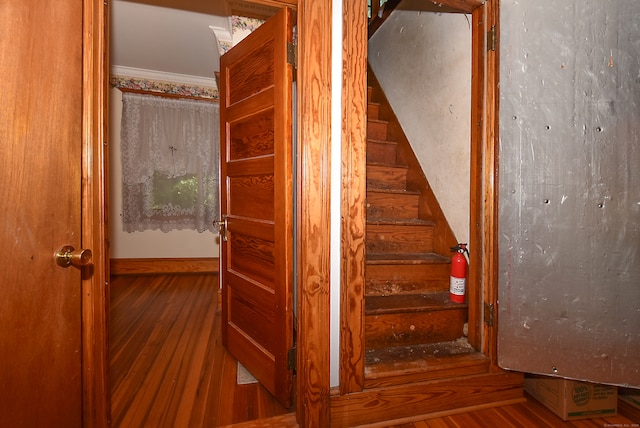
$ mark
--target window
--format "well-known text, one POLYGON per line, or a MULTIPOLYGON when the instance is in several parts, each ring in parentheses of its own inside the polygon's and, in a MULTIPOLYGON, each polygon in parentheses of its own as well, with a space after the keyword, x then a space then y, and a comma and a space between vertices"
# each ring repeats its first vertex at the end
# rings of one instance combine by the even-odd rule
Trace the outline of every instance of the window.
POLYGON ((164 98, 151 95, 132 94, 124 92, 123 98, 122 137, 123 197, 123 228, 128 232, 160 229, 165 232, 172 230, 193 229, 202 232, 206 230, 213 231, 213 221, 218 216, 218 170, 219 112, 218 105, 213 102, 164 98))

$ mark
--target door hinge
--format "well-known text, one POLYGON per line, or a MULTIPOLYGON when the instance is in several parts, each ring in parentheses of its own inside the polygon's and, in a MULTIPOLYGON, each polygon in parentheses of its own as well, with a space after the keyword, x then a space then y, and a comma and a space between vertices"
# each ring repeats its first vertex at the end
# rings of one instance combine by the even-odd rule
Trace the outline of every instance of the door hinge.
POLYGON ((298 348, 294 347, 290 349, 289 350, 287 354, 287 366, 289 370, 296 370, 296 361, 297 349, 298 348))
POLYGON ((495 318, 495 305, 491 303, 485 303, 484 306, 484 320, 487 324, 490 327, 494 326, 495 318))
POLYGON ((297 68, 297 47, 295 43, 288 43, 287 46, 287 63, 291 64, 294 68, 297 68))
POLYGON ((496 28, 494 24, 487 33, 487 50, 490 51, 496 51, 497 40, 496 33, 496 28))

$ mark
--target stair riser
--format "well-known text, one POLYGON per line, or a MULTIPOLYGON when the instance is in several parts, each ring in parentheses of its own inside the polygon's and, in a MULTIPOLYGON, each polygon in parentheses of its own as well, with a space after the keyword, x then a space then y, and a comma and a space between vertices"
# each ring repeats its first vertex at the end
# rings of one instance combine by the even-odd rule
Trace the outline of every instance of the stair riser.
POLYGON ((367 148, 366 157, 368 163, 396 164, 397 147, 396 143, 381 141, 369 140, 367 143, 367 148))
POLYGON ((414 194, 409 194, 377 193, 373 192, 367 194, 367 218, 372 219, 379 218, 412 219, 417 219, 419 215, 419 196, 414 194))
POLYGON ((417 313, 416 312, 365 316, 365 345, 367 349, 374 349, 432 343, 454 340, 463 336, 463 330, 466 319, 466 309, 441 310, 437 311, 417 313))
POLYGON ((375 120, 379 119, 379 104, 369 103, 367 107, 367 118, 375 120))
POLYGON ((380 140, 387 140, 387 122, 371 120, 367 120, 367 138, 371 139, 380 140))
POLYGON ((367 189, 405 190, 406 186, 407 172, 406 168, 391 167, 385 166, 368 165, 366 169, 367 177, 367 189))
POLYGON ((368 225, 366 235, 366 251, 372 253, 428 253, 433 251, 433 226, 393 225, 368 225))
POLYGON ((411 294, 437 292, 445 292, 449 290, 450 264, 415 264, 413 265, 367 265, 365 268, 365 291, 366 295, 378 295, 411 294))
POLYGON ((367 264, 365 276, 369 279, 377 281, 391 280, 402 281, 419 281, 445 279, 448 280, 450 272, 450 264, 446 263, 420 264, 367 264))
POLYGON ((426 280, 418 282, 404 281, 367 281, 365 287, 365 292, 366 296, 388 296, 402 294, 416 294, 436 292, 441 292, 449 290, 449 279, 433 280, 426 280))

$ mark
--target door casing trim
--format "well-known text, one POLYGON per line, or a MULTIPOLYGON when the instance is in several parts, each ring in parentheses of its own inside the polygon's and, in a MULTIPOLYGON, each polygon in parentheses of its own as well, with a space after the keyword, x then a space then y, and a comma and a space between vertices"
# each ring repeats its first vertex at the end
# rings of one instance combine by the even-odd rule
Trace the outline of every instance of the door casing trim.
POLYGON ((81 246, 90 249, 93 254, 91 267, 83 272, 82 283, 82 319, 83 427, 108 427, 110 417, 110 397, 108 375, 108 348, 109 272, 107 243, 108 231, 108 218, 107 187, 108 179, 107 138, 108 110, 107 106, 108 62, 108 33, 109 23, 107 2, 83 0, 83 60, 82 169, 81 246))

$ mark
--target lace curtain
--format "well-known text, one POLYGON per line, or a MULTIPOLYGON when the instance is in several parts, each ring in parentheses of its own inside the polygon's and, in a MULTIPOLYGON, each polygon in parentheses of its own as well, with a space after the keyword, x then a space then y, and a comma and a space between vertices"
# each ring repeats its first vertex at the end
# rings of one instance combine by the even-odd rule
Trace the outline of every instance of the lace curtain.
POLYGON ((206 230, 214 231, 212 223, 218 212, 218 176, 219 104, 203 101, 172 99, 124 92, 121 138, 122 143, 123 227, 128 232, 159 229, 164 232, 173 230, 192 229, 202 232, 206 230))

